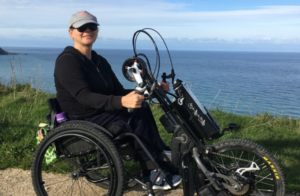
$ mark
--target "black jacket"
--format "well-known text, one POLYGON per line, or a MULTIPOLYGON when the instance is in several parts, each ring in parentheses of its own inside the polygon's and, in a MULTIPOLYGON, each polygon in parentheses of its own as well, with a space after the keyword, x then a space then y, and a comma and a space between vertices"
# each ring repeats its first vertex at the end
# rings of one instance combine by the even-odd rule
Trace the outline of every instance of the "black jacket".
POLYGON ((121 102, 121 97, 133 90, 125 90, 118 80, 106 59, 99 55, 94 51, 92 51, 92 60, 90 60, 73 47, 69 46, 57 57, 54 74, 55 82, 57 93, 57 99, 61 107, 61 109, 71 115, 82 117, 89 117, 104 112, 102 111, 117 110, 122 109, 121 102))

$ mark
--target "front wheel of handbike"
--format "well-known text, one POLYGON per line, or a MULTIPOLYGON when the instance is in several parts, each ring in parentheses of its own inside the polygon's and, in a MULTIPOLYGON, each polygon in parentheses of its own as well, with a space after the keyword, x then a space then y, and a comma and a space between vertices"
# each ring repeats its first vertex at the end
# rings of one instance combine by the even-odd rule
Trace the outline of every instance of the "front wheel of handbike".
POLYGON ((35 191, 37 195, 47 195, 51 196, 70 195, 93 195, 122 196, 124 187, 124 167, 120 156, 115 146, 108 136, 97 129, 86 125, 70 121, 61 125, 50 132, 46 136, 40 143, 35 152, 32 164, 32 180, 35 191), (104 181, 109 181, 108 189, 101 188, 96 184, 104 181))
POLYGON ((244 182, 243 179, 240 179, 240 184, 243 184, 242 190, 238 191, 227 190, 226 193, 232 196, 253 196, 257 195, 262 196, 285 196, 285 178, 281 167, 278 162, 273 155, 261 146, 253 142, 247 140, 239 139, 229 139, 217 143, 213 145, 215 150, 212 154, 213 169, 217 172, 224 174, 236 180, 237 178, 236 171, 240 172, 241 176, 249 180, 244 182))

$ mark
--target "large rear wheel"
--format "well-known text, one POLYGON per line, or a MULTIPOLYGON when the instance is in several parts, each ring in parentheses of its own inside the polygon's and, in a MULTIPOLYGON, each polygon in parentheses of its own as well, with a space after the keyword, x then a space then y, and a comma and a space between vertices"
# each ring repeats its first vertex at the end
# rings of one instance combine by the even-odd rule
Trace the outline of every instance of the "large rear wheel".
POLYGON ((35 152, 32 164, 32 180, 35 191, 37 195, 52 195, 56 196, 63 195, 97 195, 120 196, 123 194, 124 180, 124 169, 121 157, 112 141, 103 133, 97 129, 83 124, 68 122, 51 131, 41 142, 35 152), (105 181, 107 183, 107 189, 100 188, 97 184, 105 181))

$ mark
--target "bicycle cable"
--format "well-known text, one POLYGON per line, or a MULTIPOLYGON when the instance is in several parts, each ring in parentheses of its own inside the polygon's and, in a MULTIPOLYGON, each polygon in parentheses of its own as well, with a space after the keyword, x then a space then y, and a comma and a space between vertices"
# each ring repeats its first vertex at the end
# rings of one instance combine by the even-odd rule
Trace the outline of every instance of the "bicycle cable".
POLYGON ((136 31, 134 34, 132 42, 133 46, 133 49, 136 57, 141 56, 142 56, 146 59, 147 63, 150 72, 151 77, 157 81, 159 75, 160 65, 160 56, 157 45, 156 44, 154 39, 153 38, 146 30, 150 30, 155 32, 159 35, 163 42, 167 50, 171 65, 172 69, 171 71, 172 85, 174 82, 174 76, 175 76, 172 59, 168 48, 166 43, 162 36, 161 37, 160 33, 155 30, 151 28, 144 28, 144 29, 136 31), (142 53, 137 54, 136 47, 137 39, 140 33, 143 33, 147 35, 151 40, 154 46, 156 53, 156 63, 154 69, 154 71, 152 71, 149 60, 148 59, 146 55, 142 53), (156 73, 156 78, 154 77, 155 75, 156 73), (157 70, 157 74, 156 72, 157 70))

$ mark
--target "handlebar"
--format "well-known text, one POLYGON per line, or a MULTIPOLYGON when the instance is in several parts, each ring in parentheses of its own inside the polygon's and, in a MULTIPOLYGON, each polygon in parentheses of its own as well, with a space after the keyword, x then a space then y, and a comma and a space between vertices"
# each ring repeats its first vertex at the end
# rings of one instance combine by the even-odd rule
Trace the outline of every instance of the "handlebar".
MULTIPOLYGON (((124 76, 128 81, 137 83, 137 85, 135 88, 135 94, 144 95, 146 99, 150 98, 153 93, 154 90, 158 87, 156 81, 152 76, 150 72, 147 71, 145 63, 143 60, 137 57, 131 57, 125 61, 122 67, 122 71, 124 76)), ((163 78, 163 82, 166 82, 166 78, 173 78, 175 75, 173 70, 170 75, 166 75, 166 73, 163 73, 162 78, 163 78)), ((134 109, 132 108, 128 108, 128 112, 130 113, 134 111, 134 109)))
MULTIPOLYGON (((144 88, 144 89, 138 86, 135 88, 135 94, 144 95, 144 93, 146 88, 144 88)), ((128 108, 128 113, 131 113, 135 110, 133 108, 128 108)))

